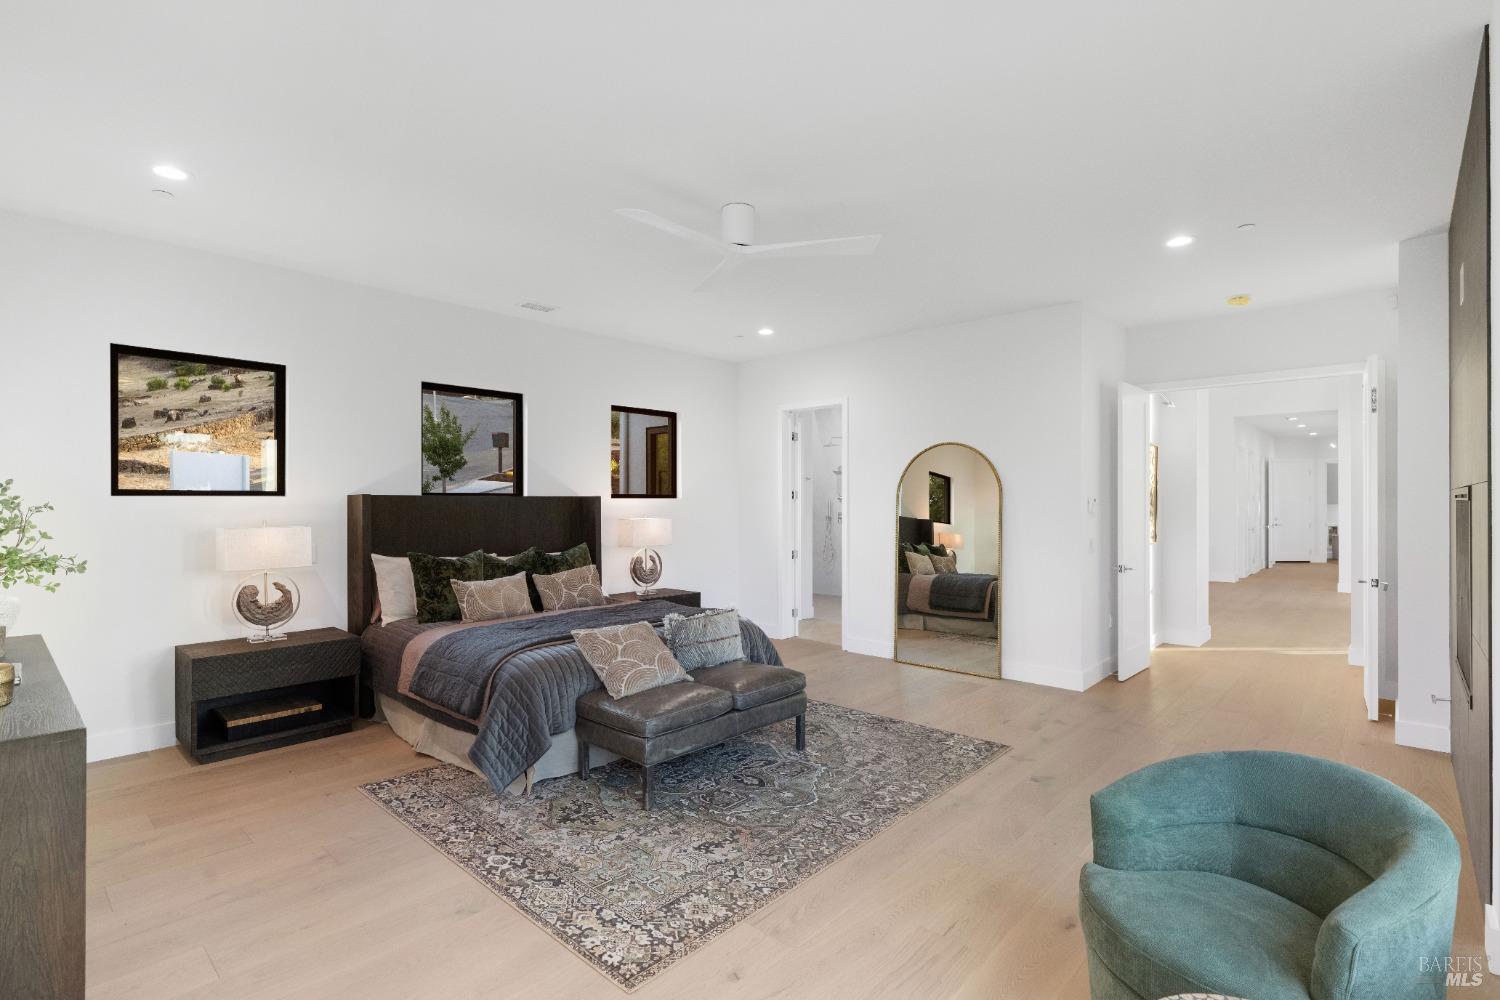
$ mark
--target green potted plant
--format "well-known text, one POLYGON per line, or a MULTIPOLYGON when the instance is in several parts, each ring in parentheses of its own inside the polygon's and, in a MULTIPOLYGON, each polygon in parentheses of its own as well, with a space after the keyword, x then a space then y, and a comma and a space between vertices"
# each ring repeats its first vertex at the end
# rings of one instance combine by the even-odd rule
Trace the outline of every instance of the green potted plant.
POLYGON ((0 656, 4 653, 5 639, 8 629, 14 626, 20 611, 20 596, 13 591, 21 584, 39 586, 50 593, 56 591, 62 582, 55 577, 86 572, 86 562, 74 556, 60 556, 47 552, 46 545, 53 537, 36 525, 38 515, 54 510, 50 503, 29 505, 12 491, 13 480, 5 480, 0 486, 0 656))

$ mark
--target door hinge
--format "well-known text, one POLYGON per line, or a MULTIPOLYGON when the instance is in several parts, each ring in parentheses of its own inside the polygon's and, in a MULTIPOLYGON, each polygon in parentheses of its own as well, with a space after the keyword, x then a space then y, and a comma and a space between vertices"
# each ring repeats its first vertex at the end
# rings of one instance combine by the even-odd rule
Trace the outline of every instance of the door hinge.
POLYGON ((799 617, 799 612, 797 608, 793 608, 791 611, 791 616, 795 619, 799 617))
POLYGON ((796 443, 799 439, 798 431, 793 431, 791 434, 791 441, 796 443))
POLYGON ((796 560, 798 556, 797 550, 793 549, 791 552, 791 556, 792 560, 796 560))
POLYGON ((1377 413, 1378 403, 1378 387, 1371 387, 1370 392, 1370 413, 1377 413))
POLYGON ((795 489, 791 491, 791 498, 794 502, 798 497, 798 492, 795 489))

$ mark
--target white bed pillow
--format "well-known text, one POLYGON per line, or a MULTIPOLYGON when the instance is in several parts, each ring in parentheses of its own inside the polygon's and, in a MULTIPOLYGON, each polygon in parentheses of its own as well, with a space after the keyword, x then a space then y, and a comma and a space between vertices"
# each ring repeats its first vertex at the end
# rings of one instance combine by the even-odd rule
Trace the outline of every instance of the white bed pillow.
POLYGON ((375 573, 381 625, 386 625, 399 620, 417 617, 416 597, 411 563, 407 557, 395 557, 373 554, 371 558, 375 573))

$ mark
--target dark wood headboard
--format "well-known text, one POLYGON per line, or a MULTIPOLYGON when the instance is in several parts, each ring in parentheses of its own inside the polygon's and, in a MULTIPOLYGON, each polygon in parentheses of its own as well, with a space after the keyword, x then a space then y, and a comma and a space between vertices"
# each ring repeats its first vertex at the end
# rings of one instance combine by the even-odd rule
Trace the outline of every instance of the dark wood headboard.
POLYGON ((902 515, 898 520, 898 550, 901 544, 932 544, 934 540, 933 526, 934 522, 929 519, 911 517, 902 515))
POLYGON ((534 546, 545 551, 561 551, 586 541, 597 566, 601 559, 601 498, 491 495, 367 495, 348 496, 348 630, 358 636, 370 622, 377 599, 371 554, 402 556, 412 551, 441 555, 462 555, 479 549, 506 556, 534 546))

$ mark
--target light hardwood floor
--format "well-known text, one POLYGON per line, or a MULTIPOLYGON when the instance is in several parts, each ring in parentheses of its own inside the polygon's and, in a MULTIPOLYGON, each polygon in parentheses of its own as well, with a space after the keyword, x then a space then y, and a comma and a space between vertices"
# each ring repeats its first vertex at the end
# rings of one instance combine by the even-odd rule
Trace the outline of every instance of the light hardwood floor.
MULTIPOLYGON (((903 666, 799 639, 779 644, 787 661, 807 671, 812 697, 1010 743, 1013 751, 667 971, 636 994, 645 999, 967 997, 991 1000, 1074 1000, 1088 996, 1082 941, 1075 912, 1077 870, 1090 855, 1088 794, 1151 760, 1213 748, 1279 748, 1333 757, 1384 775, 1426 799, 1457 829, 1461 821, 1447 757, 1393 746, 1391 725, 1363 720, 1358 672, 1337 655, 1301 651, 1338 645, 1348 630, 1336 601, 1287 633, 1279 625, 1307 608, 1293 568, 1282 567, 1212 594, 1216 649, 1158 649, 1151 669, 1123 684, 1108 680, 1081 694, 903 666)), ((356 785, 425 764, 383 726, 370 726, 346 736, 207 767, 192 766, 174 749, 92 765, 89 775, 89 977, 91 998, 618 998, 622 992, 363 797, 356 785)), ((1466 857, 1455 955, 1482 955, 1479 909, 1466 857)), ((1488 984, 1450 992, 1452 997, 1500 997, 1488 984)))

